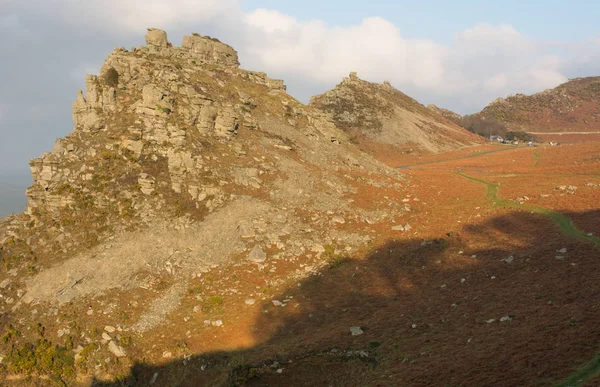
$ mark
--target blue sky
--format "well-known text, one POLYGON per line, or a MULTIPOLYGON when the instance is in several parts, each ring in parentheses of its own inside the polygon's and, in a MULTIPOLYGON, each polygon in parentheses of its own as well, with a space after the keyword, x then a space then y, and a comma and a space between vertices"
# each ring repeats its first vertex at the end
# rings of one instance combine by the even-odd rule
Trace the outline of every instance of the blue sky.
POLYGON ((243 4, 243 9, 249 12, 257 8, 275 9, 304 21, 320 19, 332 25, 354 25, 369 16, 378 16, 386 18, 398 26, 403 34, 411 38, 431 39, 444 43, 449 43, 455 33, 480 23, 497 24, 508 24, 532 39, 547 40, 580 40, 599 35, 600 31, 598 20, 600 13, 600 2, 577 0, 562 1, 556 0, 514 0, 492 1, 488 0, 450 1, 440 0, 418 1, 385 1, 381 0, 359 1, 319 1, 315 0, 297 1, 267 0, 246 0, 243 4))

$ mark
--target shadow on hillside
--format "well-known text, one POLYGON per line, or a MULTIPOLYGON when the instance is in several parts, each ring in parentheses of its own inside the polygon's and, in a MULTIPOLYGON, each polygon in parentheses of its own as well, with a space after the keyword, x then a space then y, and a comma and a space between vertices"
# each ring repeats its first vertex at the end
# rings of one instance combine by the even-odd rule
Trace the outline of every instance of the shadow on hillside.
MULTIPOLYGON (((261 344, 246 350, 206 354, 160 366, 135 363, 126 381, 116 383, 93 382, 97 386, 144 385, 169 386, 257 385, 355 386, 362 385, 446 386, 493 386, 548 385, 567 376, 573 365, 591 358, 600 347, 600 264, 598 246, 563 237, 546 217, 523 212, 515 212, 475 225, 468 225, 437 240, 425 241, 420 239, 396 240, 379 247, 363 259, 339 260, 318 275, 304 280, 302 284, 274 297, 277 301, 293 296, 287 307, 274 307, 269 299, 259 307, 267 311, 254 324, 256 338, 261 344), (360 326, 364 334, 352 336, 349 329, 360 326), (567 253, 556 253, 566 247, 567 253)), ((571 215, 583 219, 600 218, 600 211, 571 215)))

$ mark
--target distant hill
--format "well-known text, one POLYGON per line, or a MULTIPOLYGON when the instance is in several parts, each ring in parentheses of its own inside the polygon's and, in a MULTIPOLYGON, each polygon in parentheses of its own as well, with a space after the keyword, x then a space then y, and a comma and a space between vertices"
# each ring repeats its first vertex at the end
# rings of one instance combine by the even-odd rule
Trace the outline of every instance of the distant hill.
POLYGON ((348 134, 351 139, 372 153, 383 147, 408 147, 429 152, 440 152, 480 143, 482 139, 449 120, 430 110, 415 100, 393 87, 387 82, 376 84, 359 79, 356 73, 352 73, 332 90, 312 98, 309 104, 331 115, 336 126, 348 134))
POLYGON ((593 132, 600 131, 600 77, 586 77, 573 79, 552 89, 531 95, 518 94, 507 98, 498 98, 474 116, 483 119, 494 119, 506 125, 507 130, 533 132, 593 132))

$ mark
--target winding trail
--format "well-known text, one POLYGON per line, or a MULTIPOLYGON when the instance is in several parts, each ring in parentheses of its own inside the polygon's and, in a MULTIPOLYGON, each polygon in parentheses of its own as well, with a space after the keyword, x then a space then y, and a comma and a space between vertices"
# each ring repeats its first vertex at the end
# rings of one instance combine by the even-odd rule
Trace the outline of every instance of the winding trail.
MULTIPOLYGON (((486 198, 495 206, 503 206, 530 211, 547 216, 558 225, 560 232, 567 236, 571 237, 594 244, 600 250, 600 237, 591 236, 576 227, 570 218, 557 212, 550 210, 525 204, 521 205, 511 201, 503 199, 498 196, 498 185, 476 178, 460 172, 456 172, 456 174, 473 181, 483 184, 487 187, 486 198)), ((582 386, 592 379, 600 374, 600 352, 595 357, 568 377, 553 385, 556 387, 569 387, 582 386)))
POLYGON ((455 173, 463 177, 477 182, 483 184, 487 187, 486 198, 491 201, 494 205, 499 205, 530 211, 547 216, 558 225, 561 232, 562 233, 567 236, 593 243, 596 247, 600 248, 600 237, 592 236, 588 235, 583 231, 577 228, 569 217, 551 210, 525 204, 518 204, 512 201, 501 199, 498 195, 498 185, 470 176, 461 172, 457 172, 455 173))

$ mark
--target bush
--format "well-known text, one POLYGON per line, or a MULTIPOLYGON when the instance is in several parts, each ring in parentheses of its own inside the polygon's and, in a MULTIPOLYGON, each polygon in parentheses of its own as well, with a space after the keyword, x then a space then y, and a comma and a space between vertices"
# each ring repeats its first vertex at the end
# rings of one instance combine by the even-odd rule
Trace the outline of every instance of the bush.
POLYGON ((531 134, 524 132, 515 131, 511 131, 506 133, 506 138, 510 140, 518 140, 524 142, 534 141, 535 140, 533 136, 531 134))
POLYGON ((107 85, 111 87, 117 88, 118 84, 119 76, 118 72, 112 67, 104 74, 104 80, 106 84, 107 85))

